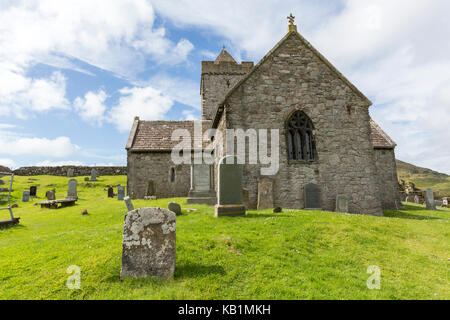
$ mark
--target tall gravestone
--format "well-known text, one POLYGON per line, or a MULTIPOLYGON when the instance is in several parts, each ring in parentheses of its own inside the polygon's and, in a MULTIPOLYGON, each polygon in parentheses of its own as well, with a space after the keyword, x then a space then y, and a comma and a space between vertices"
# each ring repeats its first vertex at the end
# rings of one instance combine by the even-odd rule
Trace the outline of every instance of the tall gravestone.
POLYGON ((237 164, 237 158, 234 156, 225 156, 219 161, 218 170, 218 203, 215 207, 215 217, 228 216, 238 216, 245 215, 246 209, 243 200, 242 184, 243 176, 243 164, 237 164))
POLYGON ((125 187, 120 185, 117 188, 118 191, 117 192, 118 200, 124 200, 125 196, 125 187))
POLYGON ((150 277, 166 279, 172 278, 175 270, 176 254, 176 214, 166 209, 148 207, 134 210, 127 213, 125 217, 123 234, 122 265, 120 274, 120 278, 131 277, 135 278, 150 277))
POLYGON ((134 207, 130 198, 130 196, 129 198, 128 196, 124 198, 124 200, 126 204, 128 211, 130 211, 134 210, 134 207))
POLYGON ((349 197, 345 195, 337 195, 336 198, 336 212, 349 213, 349 197))
POLYGON ((23 191, 23 195, 22 200, 24 202, 28 202, 30 197, 30 192, 28 191, 23 191))
POLYGON ((37 187, 35 186, 31 186, 30 189, 30 196, 31 198, 35 198, 37 195, 37 187))
POLYGON ((74 169, 72 168, 68 168, 67 171, 67 177, 73 177, 74 175, 74 169))
POLYGON ((436 205, 434 199, 434 194, 432 189, 425 189, 425 197, 426 209, 429 210, 436 210, 436 205))
POLYGON ((91 172, 91 176, 90 181, 97 181, 98 173, 96 169, 94 168, 92 168, 91 172))
POLYGON ((272 179, 265 177, 261 177, 258 181, 258 198, 257 209, 260 210, 272 208, 274 208, 273 195, 273 179, 272 179))
POLYGON ((420 203, 420 199, 418 195, 415 195, 414 200, 415 203, 418 204, 420 203))
POLYGON ((68 187, 67 198, 70 199, 78 199, 77 190, 77 180, 75 179, 70 179, 68 182, 68 187))
POLYGON ((114 189, 112 187, 108 187, 108 198, 114 198, 114 189))
POLYGON ((312 183, 305 185, 304 189, 305 209, 310 210, 321 210, 320 189, 318 185, 313 183, 312 183))
POLYGON ((191 186, 190 190, 188 194, 187 203, 190 204, 205 204, 214 205, 216 202, 216 194, 213 187, 213 182, 212 166, 207 164, 196 164, 193 158, 191 166, 191 186))

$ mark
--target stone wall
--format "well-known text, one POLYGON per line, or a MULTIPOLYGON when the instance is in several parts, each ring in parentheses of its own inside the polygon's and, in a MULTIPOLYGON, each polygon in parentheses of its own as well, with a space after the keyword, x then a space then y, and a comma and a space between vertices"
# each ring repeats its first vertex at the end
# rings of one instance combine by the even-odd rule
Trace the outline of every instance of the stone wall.
POLYGON ((155 195, 159 198, 178 197, 186 197, 190 188, 190 165, 176 165, 171 161, 171 152, 150 152, 144 153, 128 152, 128 172, 127 187, 128 195, 133 199, 143 199, 146 195, 147 181, 153 180, 156 191, 155 195), (171 171, 172 167, 175 171, 175 181, 171 182, 171 171))
POLYGON ((46 167, 32 166, 29 167, 22 167, 13 171, 15 175, 22 176, 46 175, 63 176, 67 176, 67 171, 70 167, 74 169, 74 176, 90 176, 92 168, 95 168, 100 175, 127 175, 127 168, 123 166, 64 166, 46 167))
MULTIPOLYGON (((380 197, 382 204, 383 210, 392 210, 399 209, 401 202, 397 171, 395 159, 395 154, 394 149, 375 149, 375 161, 377 169, 377 178, 379 186, 380 197)), ((414 199, 413 194, 410 198, 414 199)))
MULTIPOLYGON (((278 129, 280 133, 280 169, 274 178, 274 205, 286 208, 304 208, 304 186, 310 182, 317 183, 321 189, 322 209, 334 211, 336 195, 341 194, 350 196, 349 209, 351 213, 382 215, 382 211, 377 181, 373 147, 371 141, 368 107, 370 103, 359 94, 321 59, 296 34, 291 34, 253 73, 227 100, 227 127, 231 128, 278 129), (290 115, 297 110, 302 110, 310 117, 314 124, 318 159, 312 162, 287 160, 286 122, 290 115)), ((248 188, 250 206, 255 207, 257 199, 257 186, 261 165, 244 165, 244 188, 248 188)))

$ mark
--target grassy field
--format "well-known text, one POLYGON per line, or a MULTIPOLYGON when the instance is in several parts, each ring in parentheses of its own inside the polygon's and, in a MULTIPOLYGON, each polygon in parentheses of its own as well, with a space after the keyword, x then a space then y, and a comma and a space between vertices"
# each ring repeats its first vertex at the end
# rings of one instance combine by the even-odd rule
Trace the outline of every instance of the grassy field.
MULTIPOLYGON (((166 281, 148 279, 120 281, 119 277, 121 262, 121 246, 124 216, 127 210, 124 202, 107 198, 106 185, 126 184, 126 176, 101 176, 98 182, 86 184, 82 177, 78 178, 79 201, 76 206, 57 210, 42 209, 32 204, 43 199, 46 190, 56 188, 57 198, 65 198, 68 178, 62 177, 36 176, 30 182, 28 177, 16 177, 14 196, 20 206, 13 211, 21 218, 21 224, 12 228, 0 230, 0 299, 450 299, 449 277, 450 273, 450 211, 427 211, 418 206, 406 206, 406 210, 385 212, 386 218, 315 211, 289 210, 276 214, 267 211, 249 211, 246 217, 214 219, 212 207, 201 205, 186 205, 184 198, 174 199, 183 205, 184 214, 177 218, 177 265, 174 279, 166 281), (81 267, 81 290, 70 290, 66 287, 67 269, 71 264, 81 267), (369 290, 366 285, 367 267, 377 265, 381 271, 381 290, 369 290), (21 192, 31 185, 38 185, 38 199, 26 204, 20 201, 21 192), (82 217, 81 212, 85 207, 90 214, 82 217), (187 208, 197 208, 196 212, 187 213, 187 208)), ((154 206, 167 207, 168 199, 134 201, 135 207, 154 206)), ((0 219, 8 217, 7 212, 0 212, 0 219)))

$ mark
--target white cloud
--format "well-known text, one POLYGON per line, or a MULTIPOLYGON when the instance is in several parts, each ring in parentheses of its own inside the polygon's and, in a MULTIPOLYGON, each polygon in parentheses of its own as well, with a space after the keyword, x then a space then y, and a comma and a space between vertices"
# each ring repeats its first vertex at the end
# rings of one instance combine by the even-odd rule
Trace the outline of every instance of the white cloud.
POLYGON ((12 135, 2 135, 0 137, 0 154, 18 156, 23 155, 42 156, 60 158, 69 156, 80 148, 76 145, 71 143, 70 139, 67 137, 60 137, 53 139, 20 137, 12 135))
POLYGON ((162 119, 167 112, 169 111, 173 104, 173 100, 171 98, 164 95, 158 90, 151 87, 135 87, 131 88, 124 88, 120 90, 121 96, 117 105, 113 106, 108 115, 108 121, 114 124, 119 131, 125 132, 129 130, 132 124, 134 117, 137 116, 144 120, 155 120, 162 119))
POLYGON ((75 110, 80 116, 84 121, 91 123, 95 125, 101 126, 104 120, 104 114, 106 110, 105 102, 107 95, 102 89, 97 92, 91 92, 86 93, 84 98, 77 97, 74 102, 74 106, 75 110))
POLYGON ((0 165, 3 166, 10 168, 14 168, 16 166, 15 162, 11 159, 5 158, 0 158, 0 165))

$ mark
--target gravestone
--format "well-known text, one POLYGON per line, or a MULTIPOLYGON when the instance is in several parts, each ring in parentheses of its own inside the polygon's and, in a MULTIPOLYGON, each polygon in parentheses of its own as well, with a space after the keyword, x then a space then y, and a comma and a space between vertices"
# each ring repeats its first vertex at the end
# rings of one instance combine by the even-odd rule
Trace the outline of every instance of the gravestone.
POLYGON ((175 270, 176 254, 176 214, 166 209, 148 207, 134 210, 127 213, 125 217, 123 234, 122 265, 120 273, 120 278, 131 277, 135 278, 150 277, 165 279, 172 278, 175 270))
POLYGON ((243 174, 243 165, 237 163, 237 158, 234 156, 225 156, 219 161, 218 170, 218 203, 215 207, 215 217, 228 216, 238 216, 245 215, 246 209, 243 200, 242 184, 243 174))
POLYGON ((336 198, 336 212, 349 213, 349 197, 345 195, 337 195, 336 198))
POLYGON ((193 159, 191 166, 191 186, 190 190, 188 194, 187 203, 190 204, 205 204, 214 205, 216 202, 216 194, 213 187, 212 176, 212 166, 207 164, 195 164, 193 159))
POLYGON ((130 196, 129 198, 128 196, 124 198, 124 200, 126 204, 128 211, 130 211, 134 210, 134 207, 130 198, 130 196))
POLYGON ((305 185, 304 190, 305 205, 305 209, 310 210, 321 210, 320 191, 319 185, 312 183, 309 184, 305 185))
POLYGON ((244 188, 243 191, 243 203, 247 210, 249 207, 249 190, 244 188))
POLYGON ((273 198, 273 180, 269 178, 265 177, 261 177, 258 181, 258 198, 257 209, 260 210, 272 208, 274 207, 273 198))
POLYGON ((443 201, 442 207, 448 207, 448 198, 443 198, 443 200, 442 203, 443 201))
POLYGON ((23 195, 22 200, 24 202, 28 202, 30 197, 30 192, 28 191, 23 191, 23 195))
POLYGON ((37 193, 37 187, 35 186, 31 186, 30 189, 30 196, 31 198, 35 198, 37 193))
POLYGON ((84 180, 84 181, 88 182, 86 181, 89 181, 89 177, 85 177, 84 180))
POLYGON ((98 173, 96 169, 94 167, 91 171, 91 176, 90 181, 97 181, 98 173))
POLYGON ((46 196, 47 200, 56 200, 55 189, 51 190, 46 192, 46 196))
POLYGON ((108 198, 114 198, 114 189, 111 187, 109 187, 108 190, 108 198))
POLYGON ((154 196, 156 192, 154 182, 153 180, 148 180, 146 186, 146 196, 154 196))
POLYGON ((174 202, 170 202, 168 205, 168 210, 169 210, 173 212, 178 216, 182 214, 181 207, 178 203, 174 202))
POLYGON ((117 190, 117 196, 118 198, 116 199, 120 200, 124 200, 125 194, 125 187, 120 185, 117 188, 118 192, 117 190))
POLYGON ((70 179, 68 182, 68 188, 67 197, 65 198, 72 199, 78 199, 77 192, 77 180, 75 179, 70 179))
POLYGON ((418 203, 419 205, 420 199, 418 195, 415 195, 414 200, 414 201, 417 205, 418 203))
POLYGON ((434 199, 434 194, 432 189, 425 189, 425 199, 426 209, 429 210, 436 210, 436 207, 434 199))
POLYGON ((67 173, 67 177, 73 177, 74 175, 74 169, 72 168, 68 168, 67 173))

